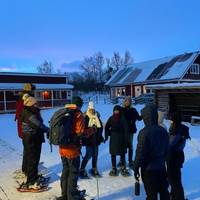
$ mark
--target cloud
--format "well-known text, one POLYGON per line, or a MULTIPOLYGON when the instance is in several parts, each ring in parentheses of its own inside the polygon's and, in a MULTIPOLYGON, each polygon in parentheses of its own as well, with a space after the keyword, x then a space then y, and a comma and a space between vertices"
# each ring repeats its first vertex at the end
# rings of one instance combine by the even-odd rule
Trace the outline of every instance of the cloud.
POLYGON ((0 71, 5 72, 12 72, 17 71, 17 68, 14 66, 0 66, 0 71))
POLYGON ((79 60, 68 63, 64 62, 59 65, 61 66, 57 68, 60 69, 62 73, 63 72, 81 72, 81 68, 80 67, 81 61, 77 61, 79 60))

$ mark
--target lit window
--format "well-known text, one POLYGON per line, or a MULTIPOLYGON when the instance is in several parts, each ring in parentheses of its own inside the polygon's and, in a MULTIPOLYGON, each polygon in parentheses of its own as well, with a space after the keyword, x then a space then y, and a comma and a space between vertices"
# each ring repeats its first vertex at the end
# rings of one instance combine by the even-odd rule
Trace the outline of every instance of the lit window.
POLYGON ((198 64, 192 64, 192 66, 190 68, 190 73, 193 74, 200 74, 200 65, 198 64))

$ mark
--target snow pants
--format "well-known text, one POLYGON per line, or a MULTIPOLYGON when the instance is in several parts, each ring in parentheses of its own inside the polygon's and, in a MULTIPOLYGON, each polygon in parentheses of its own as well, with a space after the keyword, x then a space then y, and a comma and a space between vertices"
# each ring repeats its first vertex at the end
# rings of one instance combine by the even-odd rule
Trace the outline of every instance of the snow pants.
POLYGON ((168 190, 168 186, 166 170, 156 170, 154 171, 141 171, 142 179, 146 193, 147 197, 146 200, 158 200, 158 193, 160 196, 160 200, 170 200, 170 198, 168 190))
POLYGON ((96 168, 97 169, 98 152, 98 146, 93 146, 95 147, 91 146, 86 146, 86 153, 83 159, 81 164, 81 168, 82 170, 85 169, 86 166, 89 160, 92 158, 92 168, 96 168))
POLYGON ((80 156, 79 156, 74 159, 69 159, 65 157, 61 157, 63 167, 62 171, 61 180, 61 184, 62 196, 64 200, 80 200, 80 196, 77 187, 77 185, 79 173, 80 160, 80 156))
POLYGON ((28 134, 28 133, 23 135, 24 153, 24 158, 23 162, 26 162, 26 164, 24 164, 26 168, 27 179, 27 183, 30 184, 34 183, 38 178, 38 166, 40 159, 42 143, 39 139, 38 141, 37 135, 28 134))

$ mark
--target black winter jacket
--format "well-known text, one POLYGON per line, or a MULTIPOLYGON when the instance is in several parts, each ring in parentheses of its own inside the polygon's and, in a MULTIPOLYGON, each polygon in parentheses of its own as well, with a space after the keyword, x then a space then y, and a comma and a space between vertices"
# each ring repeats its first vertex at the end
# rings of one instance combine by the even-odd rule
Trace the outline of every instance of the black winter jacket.
POLYGON ((181 124, 172 124, 169 129, 169 149, 168 153, 167 160, 168 167, 172 168, 176 167, 181 168, 184 162, 184 150, 183 152, 186 143, 186 139, 188 139, 190 138, 189 133, 189 128, 186 126, 180 123, 181 124))
POLYGON ((24 108, 21 114, 22 126, 22 131, 25 136, 27 134, 34 138, 36 138, 38 142, 44 142, 44 132, 48 132, 48 127, 46 127, 43 123, 43 121, 41 117, 39 108, 33 107, 24 107, 24 108))
POLYGON ((137 119, 138 120, 140 120, 138 121, 142 120, 141 115, 140 117, 136 109, 132 107, 123 107, 122 110, 124 116, 127 122, 128 128, 128 130, 130 134, 133 134, 137 132, 136 124, 135 124, 137 119))
POLYGON ((161 170, 165 169, 165 162, 167 154, 169 140, 167 131, 162 127, 158 125, 158 114, 157 110, 155 106, 146 106, 141 112, 141 114, 145 124, 145 127, 141 130, 140 131, 138 137, 138 142, 136 152, 136 156, 134 162, 134 169, 136 170, 141 167, 142 170, 161 170))
POLYGON ((107 140, 110 135, 110 137, 109 150, 111 155, 121 155, 125 154, 127 150, 128 138, 128 128, 127 123, 124 117, 122 115, 119 119, 119 121, 115 121, 113 116, 111 116, 108 120, 105 127, 105 139, 107 140))

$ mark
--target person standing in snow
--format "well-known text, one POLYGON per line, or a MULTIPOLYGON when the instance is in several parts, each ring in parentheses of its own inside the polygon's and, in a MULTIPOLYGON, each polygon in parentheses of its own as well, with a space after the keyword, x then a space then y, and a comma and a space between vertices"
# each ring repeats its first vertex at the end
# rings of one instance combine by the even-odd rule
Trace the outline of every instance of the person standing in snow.
POLYGON ((122 110, 121 106, 117 105, 113 107, 113 114, 108 120, 105 127, 105 140, 106 142, 110 136, 109 150, 111 155, 112 167, 112 169, 109 174, 111 176, 116 176, 118 175, 118 171, 116 165, 116 156, 119 155, 120 155, 121 161, 121 174, 124 176, 129 176, 130 174, 128 170, 126 168, 125 159, 125 155, 127 150, 128 136, 128 128, 127 123, 123 115, 122 114, 122 110))
POLYGON ((169 129, 169 150, 167 158, 167 170, 169 183, 171 187, 171 191, 170 196, 171 194, 171 200, 184 200, 184 190, 182 185, 181 176, 181 168, 183 167, 184 159, 184 150, 183 152, 186 143, 186 139, 190 139, 189 132, 189 128, 181 123, 181 116, 179 112, 174 112, 169 114, 169 119, 172 121, 171 125, 169 129))
POLYGON ((102 137, 103 128, 99 113, 95 111, 94 105, 93 101, 90 101, 88 105, 88 108, 86 113, 85 114, 85 128, 88 129, 95 128, 96 131, 89 137, 88 138, 84 137, 82 141, 86 147, 86 153, 84 157, 83 158, 80 169, 80 178, 88 178, 88 175, 85 169, 86 166, 91 157, 92 159, 92 168, 90 171, 91 175, 101 177, 97 168, 98 154, 98 147, 104 140, 103 135, 102 137))
POLYGON ((19 138, 21 138, 22 139, 23 149, 23 153, 22 168, 22 172, 25 176, 27 173, 27 165, 26 167, 27 161, 26 163, 27 155, 24 147, 23 140, 22 125, 22 123, 20 115, 22 112, 24 108, 24 102, 23 98, 24 94, 28 94, 30 96, 34 97, 34 92, 36 88, 34 85, 30 83, 25 83, 27 84, 24 84, 23 90, 21 94, 20 94, 18 99, 16 103, 16 107, 15 120, 17 123, 17 129, 19 138))
POLYGON ((24 94, 23 98, 24 102, 24 108, 21 114, 20 115, 22 123, 22 129, 23 139, 24 149, 26 153, 26 164, 27 170, 26 168, 27 181, 20 186, 20 190, 22 191, 26 190, 35 191, 40 190, 42 186, 41 182, 45 182, 45 178, 38 175, 38 166, 40 158, 41 152, 42 143, 44 142, 44 135, 45 131, 48 135, 48 127, 46 127, 43 123, 43 122, 42 118, 40 114, 40 110, 37 105, 37 102, 35 98, 28 95, 29 94, 24 94))
POLYGON ((157 195, 159 194, 161 200, 169 200, 168 184, 167 180, 167 176, 165 164, 168 150, 168 146, 169 142, 168 133, 164 128, 158 125, 158 114, 156 106, 152 105, 148 105, 142 109, 141 113, 145 126, 139 133, 135 159, 133 165, 135 179, 138 179, 140 175, 139 170, 141 168, 141 175, 147 197, 146 200, 157 200, 157 195))
MULTIPOLYGON (((124 99, 122 111, 125 118, 127 122, 128 126, 128 157, 129 167, 133 168, 133 163, 132 159, 133 155, 133 136, 137 131, 136 124, 135 124, 137 120, 141 121, 142 119, 140 115, 138 113, 136 109, 132 107, 132 100, 130 96, 129 96, 124 99)), ((120 161, 120 163, 119 166, 121 163, 120 161)))
POLYGON ((85 121, 82 111, 81 113, 81 108, 83 104, 83 100, 78 96, 73 96, 71 104, 68 104, 64 107, 66 108, 74 111, 74 119, 73 124, 72 135, 76 141, 70 144, 66 145, 60 145, 59 150, 63 166, 61 178, 61 184, 62 196, 58 197, 57 196, 57 200, 81 200, 85 199, 81 196, 81 191, 78 190, 78 186, 77 185, 79 173, 80 160, 81 144, 80 139, 85 133, 85 121))

